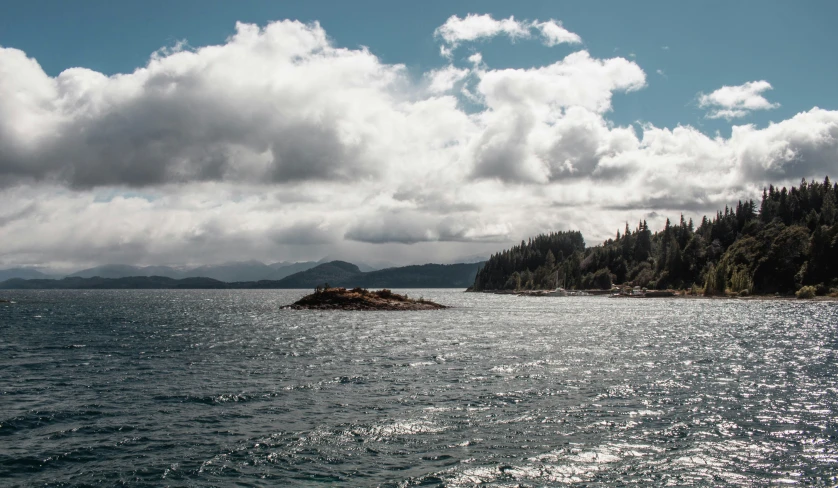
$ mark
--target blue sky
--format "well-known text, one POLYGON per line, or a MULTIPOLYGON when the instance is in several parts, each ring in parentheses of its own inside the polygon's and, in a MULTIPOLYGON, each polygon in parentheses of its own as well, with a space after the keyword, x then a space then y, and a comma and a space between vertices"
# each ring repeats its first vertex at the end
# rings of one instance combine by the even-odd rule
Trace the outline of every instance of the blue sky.
MULTIPOLYGON (((39 61, 47 73, 55 76, 68 67, 83 66, 108 74, 129 72, 146 62, 151 52, 184 39, 193 47, 221 43, 234 32, 235 21, 263 24, 273 20, 296 19, 306 22, 319 21, 337 45, 352 48, 365 45, 386 63, 403 63, 416 74, 444 65, 432 32, 450 16, 486 12, 497 18, 556 19, 583 38, 585 48, 598 58, 633 55, 649 76, 647 89, 615 97, 613 120, 621 125, 643 120, 661 126, 691 124, 710 134, 717 130, 729 134, 730 122, 704 119, 704 110, 697 108, 696 95, 726 85, 739 85, 751 80, 768 80, 774 88, 766 97, 782 105, 776 110, 754 113, 743 122, 761 125, 786 118, 814 106, 838 109, 838 64, 836 60, 838 2, 730 1, 676 2, 669 1, 519 2, 497 1, 463 2, 432 1, 415 3, 382 1, 342 2, 302 2, 198 0, 123 2, 88 0, 83 2, 6 0, 0 22, 0 45, 24 50, 39 61)), ((476 44, 490 66, 527 68, 559 59, 577 47, 546 47, 529 39, 512 43, 505 39, 494 39, 476 44)))
POLYGON ((5 1, 0 18, 0 266, 44 266, 68 269, 100 264, 210 264, 234 260, 293 261, 332 257, 373 263, 449 262, 494 252, 542 231, 580 229, 591 244, 642 218, 655 228, 680 214, 698 219, 740 199, 758 198, 764 185, 791 185, 805 178, 838 177, 838 65, 835 54, 838 3, 761 1, 643 2, 339 2, 215 1, 5 1))

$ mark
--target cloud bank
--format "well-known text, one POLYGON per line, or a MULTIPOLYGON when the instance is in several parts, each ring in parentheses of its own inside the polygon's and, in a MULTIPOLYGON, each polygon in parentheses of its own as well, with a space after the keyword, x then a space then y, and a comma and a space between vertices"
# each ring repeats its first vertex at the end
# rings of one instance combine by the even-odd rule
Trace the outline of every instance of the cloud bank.
MULTIPOLYGON (((814 108, 766 127, 734 126, 730 137, 710 136, 691 126, 618 125, 609 119, 615 96, 646 88, 647 73, 632 58, 597 58, 582 49, 546 65, 517 69, 487 66, 478 53, 415 77, 402 65, 384 63, 368 50, 335 46, 320 25, 281 20, 263 27, 240 23, 226 43, 189 50, 179 47, 154 53, 147 64, 130 73, 107 75, 79 66, 50 77, 31 56, 15 48, 0 48, 0 266, 43 264, 68 267, 115 262, 134 264, 201 264, 241 259, 284 260, 318 259, 324 255, 402 262, 449 261, 459 256, 489 253, 538 232, 579 228, 593 243, 653 211, 663 219, 683 211, 692 217, 758 193, 764 184, 792 182, 833 173, 838 155, 838 112, 814 108)), ((435 32, 449 46, 502 34, 516 39, 536 35, 546 44, 581 42, 557 22, 528 22, 473 15, 451 18, 435 32)), ((771 87, 767 82, 755 82, 702 95, 698 103, 713 111, 752 111, 774 107, 761 94, 771 87)))

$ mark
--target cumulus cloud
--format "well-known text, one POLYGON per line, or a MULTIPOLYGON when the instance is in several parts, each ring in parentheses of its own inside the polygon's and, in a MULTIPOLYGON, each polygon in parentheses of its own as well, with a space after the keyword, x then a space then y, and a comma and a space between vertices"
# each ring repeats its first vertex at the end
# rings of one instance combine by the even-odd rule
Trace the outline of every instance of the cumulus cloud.
POLYGON ((391 92, 404 76, 402 65, 383 65, 368 51, 333 48, 320 25, 285 21, 273 23, 262 29, 252 25, 238 24, 236 34, 223 45, 154 55, 146 66, 131 73, 108 76, 83 68, 68 69, 53 79, 44 73, 36 61, 17 49, 0 49, 0 91, 13 94, 0 100, 0 171, 10 178, 69 182, 75 187, 121 184, 143 186, 172 182, 224 180, 247 182, 265 181, 280 183, 310 180, 345 180, 375 176, 383 157, 370 141, 375 135, 374 121, 388 114, 399 117, 391 92))
POLYGON ((729 144, 745 178, 751 180, 773 181, 796 180, 814 175, 834 174, 838 157, 838 112, 820 109, 816 107, 809 111, 800 113, 790 119, 777 123, 773 123, 761 130, 751 125, 734 127, 729 144))
POLYGON ((561 22, 552 19, 544 22, 533 22, 532 26, 539 30, 543 38, 543 44, 551 47, 560 44, 578 44, 582 43, 582 39, 578 34, 571 32, 564 28, 561 22))
POLYGON ((620 58, 602 60, 593 58, 586 50, 570 54, 561 60, 547 66, 527 69, 509 69, 489 70, 481 73, 478 89, 486 98, 487 105, 491 110, 511 105, 527 107, 537 111, 548 111, 571 106, 581 106, 593 111, 602 112, 610 110, 613 93, 617 91, 632 91, 644 88, 646 81, 645 73, 635 62, 620 58))
POLYGON ((443 93, 452 90, 456 84, 464 79, 469 73, 469 69, 459 69, 451 65, 431 71, 425 75, 429 84, 428 90, 432 93, 443 93))
MULTIPOLYGON (((838 111, 814 108, 768 126, 734 125, 730 137, 705 134, 693 126, 619 125, 610 120, 614 97, 646 88, 647 74, 636 61, 622 57, 598 58, 583 49, 544 65, 515 69, 487 66, 479 52, 415 76, 401 65, 384 63, 368 50, 336 47, 319 25, 284 21, 261 27, 239 23, 235 34, 222 44, 185 50, 183 45, 154 53, 146 64, 130 73, 106 75, 84 68, 71 68, 52 78, 24 51, 0 47, 0 266, 47 264, 66 268, 111 262, 134 264, 201 264, 253 258, 266 261, 318 259, 327 254, 405 263, 449 260, 458 255, 487 254, 541 231, 579 229, 593 243, 643 215, 676 216, 680 211, 696 218, 741 198, 755 197, 766 183, 787 184, 833 172, 838 158, 838 111)), ((704 95, 708 110, 756 110, 774 107, 760 95, 771 86, 758 83, 704 95)), ((461 25, 448 34, 453 45, 490 28, 468 30, 461 25)), ((520 32, 507 25, 499 33, 520 32)), ((530 36, 542 31, 529 25, 530 36)))
POLYGON ((490 14, 468 14, 464 19, 453 14, 444 24, 436 29, 435 34, 449 44, 454 45, 464 41, 473 41, 481 39, 494 37, 501 34, 506 35, 513 39, 518 38, 525 38, 530 36, 530 25, 516 20, 511 16, 507 19, 495 20, 490 14))
POLYGON ((645 74, 639 66, 622 58, 596 60, 584 51, 569 54, 565 59, 541 68, 496 70, 480 72, 477 89, 488 109, 481 115, 485 130, 469 145, 474 177, 520 182, 548 182, 567 176, 590 175, 601 156, 609 152, 610 142, 594 141, 606 123, 600 114, 610 111, 613 92, 637 90, 645 86, 645 74))
POLYGON ((543 44, 551 47, 560 44, 579 44, 583 41, 580 36, 564 28, 561 22, 552 19, 543 22, 537 21, 518 21, 512 16, 506 19, 495 20, 490 14, 468 14, 464 19, 454 15, 447 19, 445 23, 436 29, 435 35, 447 44, 441 47, 441 56, 450 57, 454 48, 463 42, 471 42, 503 35, 507 36, 513 40, 532 37, 535 30, 540 36, 543 44))
POLYGON ((778 108, 781 104, 769 102, 761 93, 773 88, 766 80, 748 82, 738 86, 724 86, 708 94, 700 94, 698 99, 699 107, 710 109, 707 115, 708 118, 721 118, 730 119, 743 117, 756 110, 765 110, 778 108))

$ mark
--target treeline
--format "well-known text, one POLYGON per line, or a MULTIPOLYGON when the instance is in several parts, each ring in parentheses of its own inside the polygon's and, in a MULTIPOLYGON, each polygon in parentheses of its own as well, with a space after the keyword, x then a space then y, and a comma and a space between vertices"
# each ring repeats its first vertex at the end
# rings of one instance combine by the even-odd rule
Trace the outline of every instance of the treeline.
POLYGON ((610 288, 614 283, 658 289, 690 289, 708 294, 741 293, 790 293, 810 285, 820 295, 838 286, 838 184, 833 185, 828 177, 822 182, 808 182, 804 179, 798 187, 777 189, 772 186, 764 190, 759 208, 754 200, 741 201, 734 207, 726 207, 711 218, 705 216, 697 227, 692 220, 685 221, 683 216, 674 225, 668 218, 662 230, 652 233, 644 220, 631 229, 627 223, 625 229, 598 246, 586 247, 581 233, 573 231, 541 235, 492 256, 475 278, 474 290, 525 289, 549 289, 558 285, 570 289, 610 288))

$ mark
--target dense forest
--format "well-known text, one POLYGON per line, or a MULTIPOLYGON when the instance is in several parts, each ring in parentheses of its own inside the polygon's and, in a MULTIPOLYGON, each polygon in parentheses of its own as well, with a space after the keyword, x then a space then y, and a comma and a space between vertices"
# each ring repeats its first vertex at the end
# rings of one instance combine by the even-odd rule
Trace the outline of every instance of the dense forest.
POLYGON ((475 278, 474 290, 517 290, 554 288, 557 284, 569 289, 608 289, 615 283, 657 289, 686 289, 707 294, 792 293, 806 286, 812 286, 818 295, 833 292, 838 285, 838 184, 833 185, 828 177, 822 182, 808 182, 804 179, 798 187, 777 189, 772 186, 764 190, 759 208, 753 200, 738 203, 734 208, 727 207, 711 218, 705 216, 697 227, 692 220, 667 221, 663 230, 652 233, 644 220, 631 229, 627 223, 625 229, 600 245, 586 248, 582 234, 576 231, 560 232, 541 235, 492 256, 475 278))

